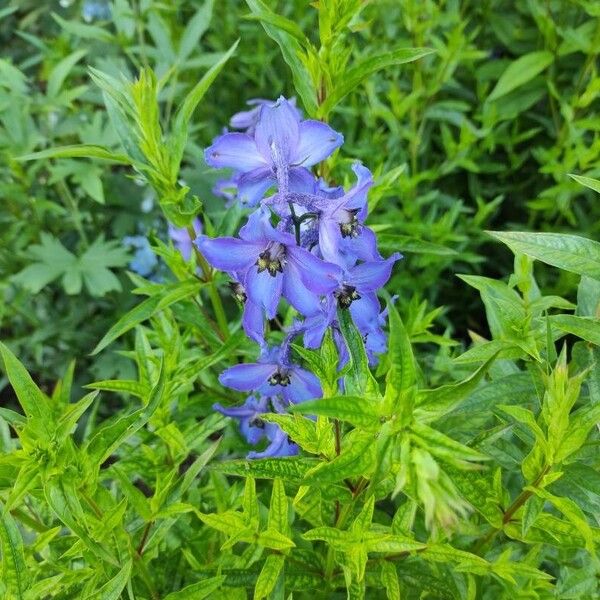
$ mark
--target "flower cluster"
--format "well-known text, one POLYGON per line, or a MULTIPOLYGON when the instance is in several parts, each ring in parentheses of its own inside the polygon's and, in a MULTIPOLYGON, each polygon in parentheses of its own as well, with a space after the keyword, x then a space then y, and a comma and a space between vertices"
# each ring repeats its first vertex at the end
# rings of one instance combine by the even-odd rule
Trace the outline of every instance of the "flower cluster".
POLYGON ((291 363, 289 345, 293 338, 302 336, 306 348, 318 348, 327 329, 331 328, 343 362, 348 355, 336 319, 338 310, 348 310, 363 338, 372 365, 386 345, 383 329, 385 317, 376 293, 389 279, 393 265, 401 256, 397 253, 386 259, 379 254, 375 233, 364 224, 367 213, 367 195, 374 182, 370 171, 358 162, 353 165, 357 183, 347 191, 316 177, 309 169, 331 155, 343 142, 343 136, 324 123, 313 120, 304 120, 293 102, 281 97, 275 102, 256 100, 251 102, 251 109, 232 117, 231 126, 245 131, 227 132, 217 138, 204 154, 207 164, 213 167, 233 169, 232 177, 218 183, 215 190, 229 200, 238 201, 254 209, 237 237, 210 238, 201 234, 196 241, 197 247, 213 267, 228 273, 235 297, 244 304, 243 329, 262 349, 258 363, 233 366, 222 374, 220 382, 231 388, 252 393, 241 408, 214 407, 224 414, 240 419, 241 429, 248 442, 255 444, 266 437, 270 443, 264 452, 250 453, 250 457, 281 456, 296 453, 298 449, 275 424, 262 422, 260 415, 266 412, 284 412, 289 404, 320 397, 322 393, 316 376, 291 363), (298 312, 298 318, 288 330, 281 346, 268 346, 264 324, 275 317, 283 298, 298 312))

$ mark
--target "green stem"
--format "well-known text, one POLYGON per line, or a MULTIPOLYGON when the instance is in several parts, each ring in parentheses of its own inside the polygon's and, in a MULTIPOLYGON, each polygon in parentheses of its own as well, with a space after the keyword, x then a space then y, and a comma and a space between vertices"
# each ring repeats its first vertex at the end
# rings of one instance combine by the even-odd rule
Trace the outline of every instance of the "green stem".
POLYGON ((194 243, 193 243, 197 236, 192 226, 188 226, 187 231, 193 246, 195 255, 202 272, 203 280, 209 284, 208 288, 209 296, 221 335, 226 340, 229 336, 229 330, 228 323, 222 302, 215 283, 213 279, 212 269, 206 259, 194 243))
POLYGON ((74 225, 83 243, 85 248, 89 247, 89 241, 83 226, 83 222, 76 199, 74 198, 65 182, 61 180, 57 185, 57 189, 60 195, 67 203, 71 209, 72 219, 74 225))

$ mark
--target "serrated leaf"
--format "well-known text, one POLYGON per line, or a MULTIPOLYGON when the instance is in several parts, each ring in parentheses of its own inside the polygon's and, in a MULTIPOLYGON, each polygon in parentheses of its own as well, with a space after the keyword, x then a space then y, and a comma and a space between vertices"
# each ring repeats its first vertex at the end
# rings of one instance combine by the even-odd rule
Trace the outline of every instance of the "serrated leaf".
POLYGON ((255 543, 271 549, 278 550, 285 550, 296 546, 293 541, 283 534, 271 528, 267 528, 266 530, 259 533, 255 543))
POLYGON ((572 272, 588 276, 600 281, 600 242, 574 235, 553 233, 507 232, 488 231, 490 235, 509 246, 513 252, 520 252, 547 264, 572 272))
POLYGON ((387 600, 401 600, 400 589, 396 567, 393 563, 389 562, 383 561, 381 567, 381 582, 386 592, 387 600))
POLYGON ((221 513, 209 514, 197 513, 199 518, 208 526, 229 535, 234 535, 246 530, 248 526, 247 521, 241 513, 232 510, 221 513))
POLYGON ((73 485, 64 483, 56 480, 50 480, 45 484, 44 489, 45 497, 49 506, 54 513, 85 545, 92 552, 99 558, 115 566, 119 566, 118 562, 105 545, 99 543, 91 538, 85 527, 86 518, 83 509, 80 504, 76 490, 73 485))
POLYGON ((269 529, 277 531, 289 537, 290 531, 288 512, 288 499, 285 492, 285 488, 282 479, 276 478, 273 483, 270 506, 269 510, 268 525, 269 529))

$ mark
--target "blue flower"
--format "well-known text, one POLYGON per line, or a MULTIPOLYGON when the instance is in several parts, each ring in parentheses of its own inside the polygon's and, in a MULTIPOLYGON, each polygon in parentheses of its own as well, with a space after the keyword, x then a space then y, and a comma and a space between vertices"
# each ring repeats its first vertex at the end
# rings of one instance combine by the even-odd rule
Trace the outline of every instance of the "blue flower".
POLYGON ((148 239, 144 236, 128 236, 123 239, 123 243, 135 249, 134 256, 128 266, 130 270, 144 277, 148 277, 154 270, 158 264, 158 260, 151 248, 148 239))
POLYGON ((212 239, 205 236, 199 236, 196 241, 197 246, 210 264, 216 268, 235 274, 236 278, 243 283, 247 297, 255 304, 263 309, 269 319, 274 318, 282 295, 302 314, 309 315, 318 312, 320 305, 319 295, 330 293, 337 287, 336 281, 341 277, 341 270, 338 266, 324 261, 297 244, 293 235, 275 228, 271 225, 269 210, 261 208, 250 216, 247 223, 240 231, 240 238, 225 237, 212 239))
MULTIPOLYGON (((174 245, 182 255, 187 262, 191 257, 193 246, 193 242, 186 227, 178 228, 169 223, 168 228, 168 234, 174 245)), ((192 223, 193 230, 195 231, 196 235, 200 235, 202 232, 202 225, 199 219, 195 218, 192 223)))
POLYGON ((83 3, 82 12, 82 17, 87 23, 97 20, 109 20, 111 17, 111 7, 107 2, 100 0, 87 0, 83 3))
MULTIPOLYGON (((254 133, 256 125, 259 119, 262 106, 272 104, 272 100, 260 99, 252 99, 247 101, 247 105, 254 107, 246 111, 241 111, 233 115, 230 120, 230 126, 234 129, 242 130, 251 135, 254 133)), ((287 102, 295 109, 298 119, 302 119, 302 113, 296 106, 296 98, 292 98, 287 102)))
POLYGON ((264 347, 259 361, 255 363, 249 363, 236 365, 227 369, 221 374, 219 381, 224 385, 238 391, 255 391, 265 396, 271 396, 280 395, 288 403, 297 403, 307 400, 322 397, 322 390, 318 378, 312 373, 290 362, 287 345, 271 347, 264 347))
POLYGON ((240 200, 252 206, 256 205, 270 187, 277 183, 280 192, 292 189, 296 186, 303 187, 305 182, 312 177, 307 169, 326 158, 343 143, 343 137, 321 121, 308 120, 300 121, 296 108, 281 96, 275 104, 261 104, 259 118, 252 135, 245 133, 227 133, 217 138, 205 152, 205 160, 208 165, 218 168, 231 168, 241 173, 237 183, 240 200))

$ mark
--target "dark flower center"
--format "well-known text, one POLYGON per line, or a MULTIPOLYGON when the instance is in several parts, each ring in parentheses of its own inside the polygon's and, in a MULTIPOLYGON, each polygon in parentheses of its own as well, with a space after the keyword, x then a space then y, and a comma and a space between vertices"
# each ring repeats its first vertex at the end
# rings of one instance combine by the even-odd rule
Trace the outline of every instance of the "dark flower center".
POLYGON ((335 293, 338 303, 339 308, 349 308, 353 301, 360 299, 361 297, 357 292, 355 286, 343 285, 342 288, 335 293))
POLYGON ((275 243, 271 247, 266 249, 260 254, 256 263, 259 273, 266 270, 273 278, 279 273, 283 273, 283 269, 285 262, 285 249, 281 244, 275 243))
POLYGON ((346 211, 348 215, 348 220, 344 222, 340 222, 339 225, 342 237, 356 237, 360 234, 359 223, 357 217, 357 210, 352 210, 350 211, 346 211))
POLYGON ((233 282, 229 282, 229 286, 232 294, 235 299, 241 303, 245 303, 247 299, 247 295, 244 286, 238 282, 231 281, 233 282))
POLYGON ((270 385, 274 386, 277 385, 286 386, 290 384, 291 382, 290 376, 288 372, 280 368, 270 376, 268 381, 270 385))
POLYGON ((253 427, 261 428, 262 430, 265 426, 264 422, 260 417, 256 416, 256 417, 249 421, 249 425, 253 427))

